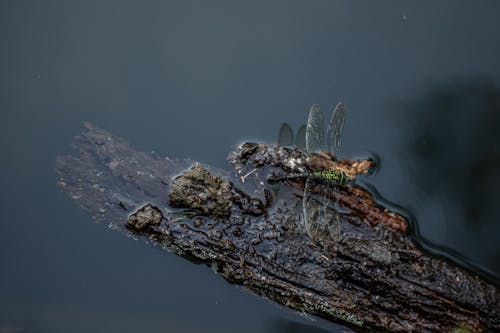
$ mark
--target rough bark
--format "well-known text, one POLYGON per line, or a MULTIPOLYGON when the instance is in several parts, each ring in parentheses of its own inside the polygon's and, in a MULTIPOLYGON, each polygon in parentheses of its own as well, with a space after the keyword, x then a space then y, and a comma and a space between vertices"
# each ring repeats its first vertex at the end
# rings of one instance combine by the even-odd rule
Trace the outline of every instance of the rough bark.
MULTIPOLYGON (((312 242, 304 231, 302 216, 302 180, 271 184, 267 181, 270 176, 314 167, 306 164, 304 154, 296 150, 253 144, 244 145, 228 157, 236 172, 231 173, 196 164, 189 160, 174 160, 134 150, 125 141, 87 123, 87 130, 76 138, 74 145, 78 154, 59 157, 57 161, 60 188, 81 207, 90 212, 94 218, 108 223, 110 227, 160 245, 164 248, 196 262, 202 262, 212 267, 229 282, 243 285, 261 295, 288 307, 348 325, 360 331, 469 332, 500 331, 500 289, 493 283, 451 261, 428 254, 418 248, 406 233, 408 226, 406 219, 375 202, 370 194, 360 186, 349 184, 326 194, 320 182, 316 186, 317 195, 336 202, 343 209, 340 220, 342 241, 334 243, 327 239, 312 242)), ((355 168, 366 161, 351 162, 347 161, 338 162, 323 156, 322 161, 353 172, 352 177, 367 170, 355 168)))

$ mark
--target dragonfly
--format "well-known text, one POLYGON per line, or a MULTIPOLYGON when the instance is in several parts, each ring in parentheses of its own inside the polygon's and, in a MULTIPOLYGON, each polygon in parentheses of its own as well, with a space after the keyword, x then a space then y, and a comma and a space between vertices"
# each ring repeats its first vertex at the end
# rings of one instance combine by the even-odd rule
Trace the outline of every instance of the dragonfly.
MULTIPOLYGON (((328 235, 335 245, 341 240, 340 215, 335 203, 331 201, 314 194, 314 189, 320 184, 322 191, 338 190, 338 187, 343 185, 350 181, 346 173, 340 170, 322 170, 318 171, 292 174, 274 179, 281 180, 299 178, 305 178, 303 201, 303 219, 306 232, 313 241, 321 242, 328 235)), ((337 158, 340 147, 342 134, 345 122, 346 112, 343 103, 338 103, 334 109, 328 123, 325 140, 323 115, 318 105, 313 104, 310 109, 307 124, 302 126, 297 133, 295 144, 299 149, 304 149, 310 157, 314 154, 327 152, 337 158)), ((293 132, 289 125, 283 124, 280 129, 278 143, 281 146, 291 145, 293 141, 293 132)))

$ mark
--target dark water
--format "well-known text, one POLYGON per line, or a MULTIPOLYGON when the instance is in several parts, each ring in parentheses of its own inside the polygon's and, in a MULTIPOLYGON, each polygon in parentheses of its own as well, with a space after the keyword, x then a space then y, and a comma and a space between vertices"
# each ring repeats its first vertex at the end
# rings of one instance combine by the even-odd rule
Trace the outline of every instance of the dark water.
POLYGON ((287 121, 297 128, 306 118, 309 105, 317 102, 327 112, 341 99, 349 109, 341 153, 346 157, 362 156, 372 151, 381 157, 382 169, 368 180, 387 199, 411 211, 425 239, 456 252, 499 276, 500 272, 500 214, 498 209, 500 176, 500 5, 498 1, 381 2, 324 1, 207 2, 203 1, 43 1, 0 1, 0 150, 1 155, 0 286, 0 332, 236 332, 310 332, 339 331, 332 325, 295 314, 227 283, 206 268, 129 239, 96 224, 56 189, 55 156, 70 151, 69 144, 86 120, 130 140, 139 150, 153 150, 169 156, 188 157, 226 168, 225 157, 232 146, 245 140, 275 142, 280 122, 287 121))

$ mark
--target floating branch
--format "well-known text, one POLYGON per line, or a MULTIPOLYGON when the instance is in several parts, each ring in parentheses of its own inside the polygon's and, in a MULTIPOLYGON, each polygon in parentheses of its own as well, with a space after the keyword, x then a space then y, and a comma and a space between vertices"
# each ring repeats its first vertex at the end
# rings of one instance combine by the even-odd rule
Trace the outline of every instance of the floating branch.
MULTIPOLYGON (((258 294, 291 308, 342 323, 360 331, 425 332, 483 332, 500 331, 500 298, 497 286, 449 261, 429 255, 418 248, 406 234, 408 223, 405 218, 377 204, 366 190, 352 184, 343 185, 337 191, 324 194, 320 183, 314 190, 320 200, 335 200, 344 212, 340 219, 341 241, 312 242, 304 230, 301 212, 303 184, 300 179, 274 184, 267 182, 270 176, 314 167, 302 152, 292 149, 272 147, 261 144, 245 144, 229 156, 234 172, 221 171, 189 160, 163 158, 155 154, 139 152, 130 147, 124 140, 87 123, 86 130, 74 142, 75 154, 59 157, 57 161, 60 188, 81 207, 90 212, 95 219, 107 223, 114 229, 159 245, 168 250, 198 263, 204 263, 213 268, 229 282, 243 285, 258 294)), ((321 161, 355 174, 365 172, 371 161, 336 161, 326 156, 320 157, 321 161)))

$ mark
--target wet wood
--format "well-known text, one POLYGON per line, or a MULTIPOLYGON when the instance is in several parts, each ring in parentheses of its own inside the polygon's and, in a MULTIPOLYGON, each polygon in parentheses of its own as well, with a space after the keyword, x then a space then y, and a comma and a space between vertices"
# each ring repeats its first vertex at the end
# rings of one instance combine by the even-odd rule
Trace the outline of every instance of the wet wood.
MULTIPOLYGON (((408 220, 379 204, 367 190, 354 184, 344 185, 337 191, 326 194, 326 199, 336 201, 345 211, 341 216, 342 241, 338 242, 312 242, 305 233, 302 220, 301 181, 270 184, 267 180, 270 175, 295 171, 308 166, 303 153, 295 150, 248 143, 228 156, 234 171, 221 171, 189 160, 169 159, 153 154, 136 151, 122 139, 86 123, 86 131, 77 137, 74 143, 76 154, 58 157, 57 170, 60 175, 59 186, 68 196, 98 220, 117 230, 160 245, 166 249, 191 260, 208 264, 229 282, 243 285, 258 294, 291 308, 345 324, 359 331, 426 332, 483 332, 500 331, 500 294, 497 285, 462 267, 457 263, 425 253, 407 236, 408 220)), ((346 168, 356 168, 367 161, 335 162, 346 168)), ((325 197, 321 185, 317 184, 317 195, 325 197)), ((367 169, 363 167, 354 173, 363 173, 367 169)))

